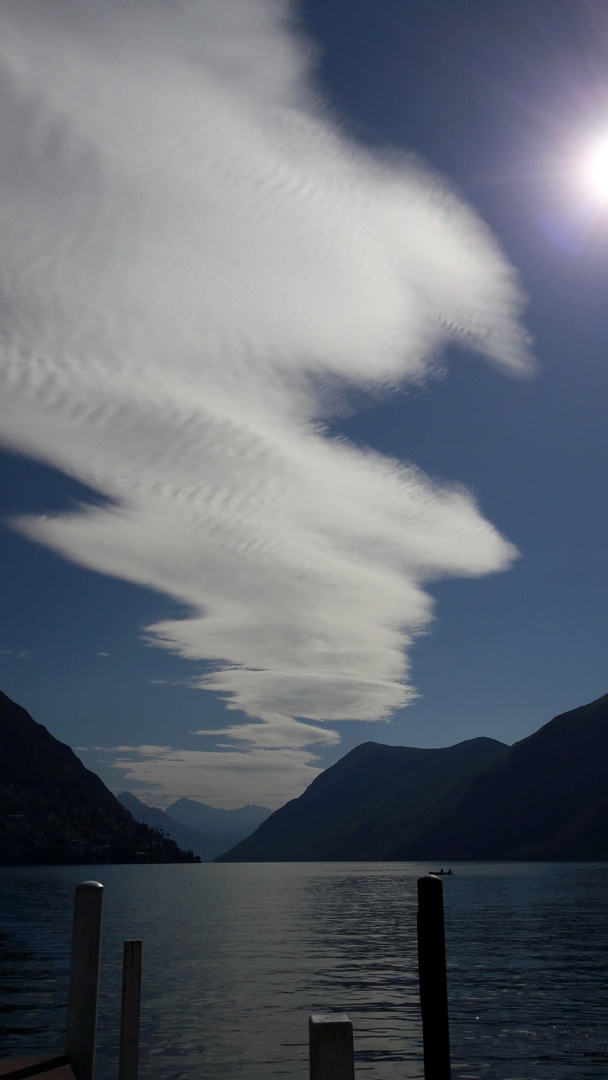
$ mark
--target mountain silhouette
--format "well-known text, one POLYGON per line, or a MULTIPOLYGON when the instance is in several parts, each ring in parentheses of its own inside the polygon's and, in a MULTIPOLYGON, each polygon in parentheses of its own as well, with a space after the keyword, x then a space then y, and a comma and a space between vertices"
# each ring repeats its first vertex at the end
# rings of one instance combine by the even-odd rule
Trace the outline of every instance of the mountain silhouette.
POLYGON ((0 848, 0 864, 54 864, 194 861, 194 854, 181 851, 177 845, 154 830, 136 822, 128 811, 123 808, 97 775, 86 768, 69 747, 56 739, 23 708, 0 691, 0 848))
POLYGON ((451 813, 421 834, 415 845, 407 845, 407 858, 417 858, 428 850, 439 851, 448 859, 522 859, 565 860, 608 859, 608 694, 600 699, 556 717, 532 735, 513 745, 508 755, 472 784, 470 789, 451 813))
POLYGON ((392 747, 371 742, 360 745, 317 778, 302 795, 271 815, 252 835, 219 857, 217 861, 381 860, 554 860, 608 860, 608 700, 608 695, 556 717, 532 735, 509 747, 489 739, 475 739, 442 749, 392 747))
POLYGON ((367 860, 400 858, 399 849, 404 842, 413 840, 441 814, 453 808, 468 788, 472 779, 508 752, 508 746, 491 739, 479 738, 441 749, 395 747, 369 742, 356 747, 335 764, 317 777, 302 795, 275 812, 249 837, 220 857, 217 861, 367 860))

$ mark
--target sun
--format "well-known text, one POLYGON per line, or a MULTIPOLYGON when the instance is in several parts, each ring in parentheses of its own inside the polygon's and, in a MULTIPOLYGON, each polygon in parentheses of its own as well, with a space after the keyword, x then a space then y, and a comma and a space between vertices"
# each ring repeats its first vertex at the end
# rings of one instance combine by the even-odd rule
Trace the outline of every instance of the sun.
POLYGON ((608 201, 608 134, 594 143, 585 156, 582 170, 584 183, 590 193, 603 200, 608 201))

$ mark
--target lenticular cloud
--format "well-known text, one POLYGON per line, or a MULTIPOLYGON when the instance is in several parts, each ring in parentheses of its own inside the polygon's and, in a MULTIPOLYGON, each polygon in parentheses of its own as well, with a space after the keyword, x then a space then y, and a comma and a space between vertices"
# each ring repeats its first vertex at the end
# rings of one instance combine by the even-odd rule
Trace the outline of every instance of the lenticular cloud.
POLYGON ((4 444, 52 464, 104 493, 106 505, 15 523, 23 532, 88 568, 162 591, 186 605, 190 616, 148 627, 150 641, 188 658, 213 660, 213 673, 200 681, 254 721, 217 734, 263 749, 336 741, 332 730, 301 722, 384 718, 410 698, 406 647, 432 613, 424 583, 443 575, 480 575, 507 567, 516 552, 483 518, 468 493, 435 484, 414 468, 328 437, 322 426, 347 386, 377 392, 426 377, 447 341, 463 342, 508 373, 520 373, 530 362, 518 321, 520 298, 512 272, 484 225, 420 165, 381 163, 346 141, 319 110, 310 86, 310 52, 290 23, 291 10, 277 0, 103 0, 0 0, 0 236, 0 437, 4 444))

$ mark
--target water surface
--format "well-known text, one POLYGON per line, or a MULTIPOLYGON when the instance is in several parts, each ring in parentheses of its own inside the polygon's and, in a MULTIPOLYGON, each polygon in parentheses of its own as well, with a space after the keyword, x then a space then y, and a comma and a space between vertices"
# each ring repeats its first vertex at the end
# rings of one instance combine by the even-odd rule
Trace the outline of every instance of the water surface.
MULTIPOLYGON (((221 1079, 307 1078, 307 1023, 310 1012, 346 1012, 354 1026, 357 1077, 367 1080, 421 1080, 423 1074, 416 958, 416 879, 430 867, 411 863, 300 863, 155 866, 0 868, 0 1044, 4 1056, 62 1047, 68 980, 73 891, 77 882, 93 877, 106 885, 96 1080, 115 1079, 123 938, 143 939, 141 1080, 217 1080, 221 1079)), ((559 864, 460 864, 444 883, 453 1080, 584 1080, 608 1076, 608 1016, 606 998, 608 955, 608 865, 559 864)))

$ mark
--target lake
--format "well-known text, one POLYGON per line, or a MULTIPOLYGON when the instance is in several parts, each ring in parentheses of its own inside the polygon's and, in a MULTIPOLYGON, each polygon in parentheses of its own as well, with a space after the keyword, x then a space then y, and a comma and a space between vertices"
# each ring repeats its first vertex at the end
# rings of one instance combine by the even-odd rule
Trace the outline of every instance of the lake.
MULTIPOLYGON (((294 863, 145 866, 0 868, 0 1047, 4 1057, 62 1047, 68 979, 73 895, 75 884, 90 877, 106 885, 96 1080, 115 1080, 123 939, 143 939, 142 1015, 140 1069, 142 1080, 307 1079, 308 1015, 312 1012, 344 1011, 354 1023, 356 1076, 364 1080, 418 1080, 423 1076, 416 954, 416 878, 433 867, 414 863, 294 863)), ((454 864, 455 876, 443 880, 453 1076, 456 1080, 582 1080, 608 1077, 608 864, 454 864)))

